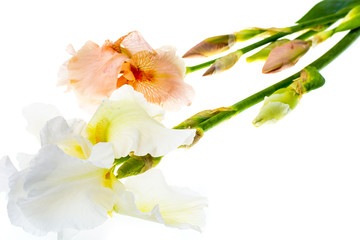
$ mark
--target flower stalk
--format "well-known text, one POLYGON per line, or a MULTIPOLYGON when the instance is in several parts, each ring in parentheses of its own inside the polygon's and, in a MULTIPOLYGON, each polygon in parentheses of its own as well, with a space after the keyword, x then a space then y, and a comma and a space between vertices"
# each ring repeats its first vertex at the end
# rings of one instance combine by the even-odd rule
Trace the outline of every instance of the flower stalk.
MULTIPOLYGON (((298 72, 285 79, 258 92, 236 103, 229 107, 225 108, 227 111, 218 111, 211 115, 207 118, 203 118, 196 124, 192 124, 190 127, 183 123, 190 122, 190 119, 197 118, 197 114, 181 123, 174 128, 178 129, 195 128, 200 128, 205 132, 226 120, 227 120, 241 112, 258 103, 262 101, 265 97, 269 96, 279 89, 288 87, 296 79, 300 77, 300 72, 298 72)), ((326 66, 334 60, 338 56, 350 46, 360 35, 360 28, 352 30, 344 37, 333 47, 315 61, 308 65, 308 67, 313 67, 320 70, 326 66)))

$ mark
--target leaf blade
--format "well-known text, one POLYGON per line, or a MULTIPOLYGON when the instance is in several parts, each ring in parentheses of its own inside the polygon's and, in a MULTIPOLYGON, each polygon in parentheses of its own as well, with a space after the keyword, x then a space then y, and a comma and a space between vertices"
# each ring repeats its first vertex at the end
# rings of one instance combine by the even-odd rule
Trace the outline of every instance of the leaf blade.
POLYGON ((323 0, 314 6, 301 18, 297 21, 297 23, 301 23, 318 18, 326 16, 333 14, 342 10, 346 11, 350 11, 353 7, 360 4, 360 0, 323 0))

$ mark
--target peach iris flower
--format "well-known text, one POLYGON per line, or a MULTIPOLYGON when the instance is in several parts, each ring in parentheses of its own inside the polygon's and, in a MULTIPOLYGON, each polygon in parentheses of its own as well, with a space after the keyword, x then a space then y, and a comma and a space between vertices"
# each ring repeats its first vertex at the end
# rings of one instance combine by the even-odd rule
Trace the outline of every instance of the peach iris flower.
POLYGON ((76 93, 83 106, 99 104, 103 98, 110 97, 113 91, 125 84, 131 85, 137 91, 142 93, 148 102, 157 104, 168 110, 178 110, 185 105, 190 105, 194 94, 193 88, 184 82, 185 72, 185 66, 183 61, 175 54, 175 50, 168 47, 164 47, 154 50, 143 38, 139 32, 134 31, 123 37, 113 43, 107 40, 102 47, 88 40, 78 52, 72 51, 73 56, 69 61, 65 63, 61 71, 61 77, 58 85, 65 85, 76 93))

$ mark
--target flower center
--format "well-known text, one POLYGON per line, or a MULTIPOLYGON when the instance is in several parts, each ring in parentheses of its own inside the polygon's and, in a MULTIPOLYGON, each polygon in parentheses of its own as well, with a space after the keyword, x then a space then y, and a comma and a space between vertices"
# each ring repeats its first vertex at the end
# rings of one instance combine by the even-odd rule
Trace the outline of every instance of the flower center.
POLYGON ((123 74, 122 77, 124 77, 127 81, 132 82, 139 81, 137 82, 146 81, 150 81, 150 79, 145 72, 137 67, 133 64, 128 62, 125 62, 122 67, 121 71, 119 72, 123 74))

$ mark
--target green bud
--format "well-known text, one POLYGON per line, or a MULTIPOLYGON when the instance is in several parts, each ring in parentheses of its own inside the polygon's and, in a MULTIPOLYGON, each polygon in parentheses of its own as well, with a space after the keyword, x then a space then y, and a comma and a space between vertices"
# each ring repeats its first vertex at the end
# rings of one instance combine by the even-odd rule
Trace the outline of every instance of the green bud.
POLYGON ((208 38, 204 40, 192 48, 183 55, 183 58, 196 57, 208 57, 226 51, 236 43, 236 36, 233 34, 229 34, 227 35, 222 35, 208 38))
POLYGON ((309 66, 310 67, 306 67, 301 73, 301 78, 303 82, 303 87, 304 85, 305 92, 309 92, 318 88, 322 87, 325 83, 325 79, 315 67, 309 66))
POLYGON ((345 17, 338 27, 335 28, 335 31, 338 32, 354 29, 360 27, 360 5, 354 7, 345 17))
POLYGON ((283 88, 278 90, 264 100, 264 104, 256 118, 253 120, 253 124, 258 127, 265 123, 273 123, 281 119, 297 106, 300 98, 298 94, 293 88, 289 87, 287 88, 283 88))
POLYGON ((302 40, 295 39, 284 44, 280 46, 275 47, 270 53, 263 67, 262 72, 265 73, 273 73, 281 71, 292 66, 296 64, 301 57, 308 51, 311 45, 311 42, 302 40))
POLYGON ((270 53, 275 47, 280 46, 284 44, 290 40, 286 39, 280 39, 282 40, 278 40, 268 45, 262 49, 258 52, 246 58, 247 63, 248 62, 252 62, 257 61, 266 60, 270 53))
POLYGON ((122 164, 117 171, 117 176, 116 176, 118 179, 127 177, 140 174, 154 167, 159 163, 162 158, 163 157, 153 157, 149 154, 148 154, 144 156, 137 156, 130 152, 129 156, 115 160, 115 164, 119 164, 122 163, 122 164))
POLYGON ((236 41, 245 41, 250 39, 266 31, 265 29, 259 28, 251 28, 249 29, 245 29, 235 33, 236 41))
POLYGON ((291 83, 291 87, 295 89, 296 92, 300 95, 304 94, 321 87, 325 84, 325 80, 324 78, 315 67, 309 66, 307 67, 301 71, 301 75, 300 78, 296 79, 292 85, 291 83))
POLYGON ((236 51, 222 57, 216 60, 210 67, 203 75, 204 76, 206 76, 216 74, 222 72, 231 68, 240 58, 242 54, 240 51, 236 51))
POLYGON ((229 107, 221 107, 219 108, 218 108, 210 110, 205 110, 198 113, 192 116, 184 121, 178 125, 173 128, 175 129, 189 129, 196 128, 203 122, 216 115, 221 112, 230 111, 235 111, 233 108, 229 107))
POLYGON ((320 32, 313 36, 312 40, 311 38, 312 44, 314 46, 315 46, 325 41, 329 38, 335 33, 334 29, 332 30, 324 31, 320 32))

